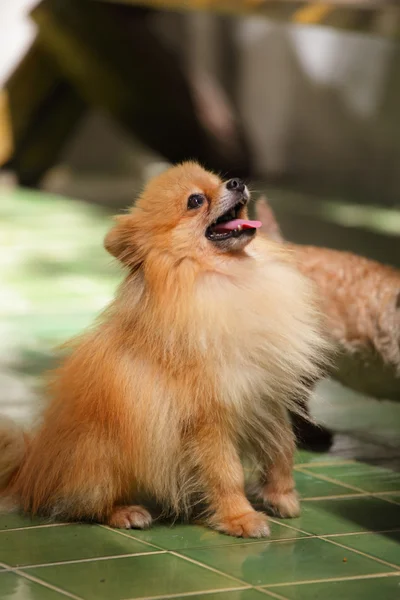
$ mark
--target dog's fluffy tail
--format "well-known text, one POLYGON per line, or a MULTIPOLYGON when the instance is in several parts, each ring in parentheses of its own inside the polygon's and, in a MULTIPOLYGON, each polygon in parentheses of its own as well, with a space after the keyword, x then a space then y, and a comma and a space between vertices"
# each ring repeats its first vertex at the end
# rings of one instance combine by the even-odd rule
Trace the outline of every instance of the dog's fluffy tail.
POLYGON ((0 492, 6 488, 13 474, 21 464, 25 453, 26 441, 26 437, 22 428, 9 418, 4 416, 0 416, 0 492))

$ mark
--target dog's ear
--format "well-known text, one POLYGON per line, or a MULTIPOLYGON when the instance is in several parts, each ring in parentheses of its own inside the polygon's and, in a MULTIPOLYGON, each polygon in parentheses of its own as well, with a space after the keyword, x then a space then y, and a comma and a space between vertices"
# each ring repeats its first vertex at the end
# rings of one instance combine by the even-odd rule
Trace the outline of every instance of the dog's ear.
POLYGON ((279 226, 277 222, 273 212, 265 196, 260 196, 256 202, 256 205, 255 209, 257 217, 262 223, 261 231, 267 235, 267 236, 275 241, 282 242, 284 241, 284 239, 279 226))
POLYGON ((129 267, 136 268, 140 266, 142 259, 138 246, 135 241, 135 233, 136 229, 134 215, 128 214, 119 216, 115 218, 116 224, 107 234, 104 240, 104 246, 107 251, 121 262, 129 267))

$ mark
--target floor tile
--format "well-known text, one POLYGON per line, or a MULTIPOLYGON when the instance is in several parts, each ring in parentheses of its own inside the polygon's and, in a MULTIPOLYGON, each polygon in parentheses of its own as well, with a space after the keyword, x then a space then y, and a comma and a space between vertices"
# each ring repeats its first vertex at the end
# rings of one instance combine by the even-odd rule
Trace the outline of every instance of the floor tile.
POLYGON ((383 499, 387 499, 397 503, 400 504, 400 492, 396 493, 386 493, 381 495, 383 496, 379 496, 383 499))
POLYGON ((347 536, 343 536, 333 537, 334 541, 363 552, 396 565, 400 566, 400 531, 396 532, 389 532, 380 534, 376 533, 347 536))
POLYGON ((21 530, 8 532, 4 531, 0 533, 0 561, 12 566, 31 565, 96 557, 145 552, 156 550, 149 546, 94 525, 81 525, 77 524, 60 527, 51 527, 21 530))
POLYGON ((1 600, 67 600, 65 595, 22 577, 14 573, 8 572, 0 573, 0 594, 1 600))
POLYGON ((295 465, 318 463, 330 463, 337 460, 341 460, 340 458, 334 456, 327 453, 322 453, 305 450, 297 450, 295 456, 295 465))
POLYGON ((315 501, 303 501, 301 516, 295 519, 284 520, 288 525, 298 528, 310 533, 319 535, 341 533, 349 533, 363 531, 378 531, 382 530, 400 528, 400 511, 398 506, 380 499, 368 496, 347 498, 327 499, 315 501))
MULTIPOLYGON (((156 524, 150 529, 142 531, 132 530, 124 532, 128 535, 132 536, 136 539, 142 540, 164 549, 173 550, 184 549, 194 547, 204 547, 228 545, 241 545, 255 542, 251 539, 236 538, 214 531, 207 527, 183 524, 169 526, 156 524)), ((270 539, 274 540, 285 539, 296 537, 303 537, 308 534, 303 534, 276 523, 271 523, 271 535, 270 539)))
POLYGON ((294 476, 296 483, 296 488, 301 498, 330 496, 343 495, 347 495, 352 492, 347 488, 344 487, 339 484, 328 482, 303 472, 295 471, 294 476))
POLYGON ((290 600, 339 600, 374 600, 377 598, 381 598, 385 600, 398 600, 400 596, 400 577, 396 576, 390 577, 369 578, 360 580, 343 581, 307 584, 296 586, 286 586, 272 589, 283 596, 290 600))
POLYGON ((254 585, 260 585, 348 576, 381 573, 391 569, 365 557, 346 550, 347 562, 343 562, 344 555, 343 549, 325 541, 313 538, 304 538, 299 540, 246 545, 214 548, 185 550, 183 554, 254 585))
POLYGON ((176 595, 192 592, 203 592, 210 590, 236 588, 241 586, 234 580, 169 554, 154 555, 112 559, 101 561, 92 561, 29 569, 29 573, 88 600, 120 600, 126 598, 136 598, 163 595, 176 595))
POLYGON ((48 524, 48 520, 37 518, 33 518, 15 513, 3 514, 0 513, 0 531, 5 529, 22 528, 31 527, 39 525, 48 524))
POLYGON ((359 488, 367 492, 371 492, 400 491, 400 473, 387 469, 380 468, 362 463, 356 462, 352 464, 342 465, 328 465, 319 467, 307 466, 312 473, 324 475, 337 480, 345 484, 359 488))

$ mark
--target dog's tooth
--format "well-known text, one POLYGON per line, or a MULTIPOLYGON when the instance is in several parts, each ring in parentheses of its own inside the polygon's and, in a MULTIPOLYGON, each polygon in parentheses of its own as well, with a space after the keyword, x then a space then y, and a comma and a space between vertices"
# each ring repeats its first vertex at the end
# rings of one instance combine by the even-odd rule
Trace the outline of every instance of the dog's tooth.
POLYGON ((242 230, 242 226, 240 224, 237 228, 237 231, 241 232, 240 231, 242 230))

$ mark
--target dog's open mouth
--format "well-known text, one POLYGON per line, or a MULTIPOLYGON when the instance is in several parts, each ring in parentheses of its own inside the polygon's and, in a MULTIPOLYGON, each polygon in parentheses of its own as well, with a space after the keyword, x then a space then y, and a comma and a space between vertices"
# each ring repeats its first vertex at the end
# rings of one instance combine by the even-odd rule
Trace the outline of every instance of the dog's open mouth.
POLYGON ((253 221, 240 218, 244 208, 245 202, 241 201, 235 205, 219 217, 206 229, 206 236, 209 240, 214 241, 225 240, 232 237, 238 237, 244 235, 253 235, 257 228, 261 227, 262 223, 259 221, 253 221))

